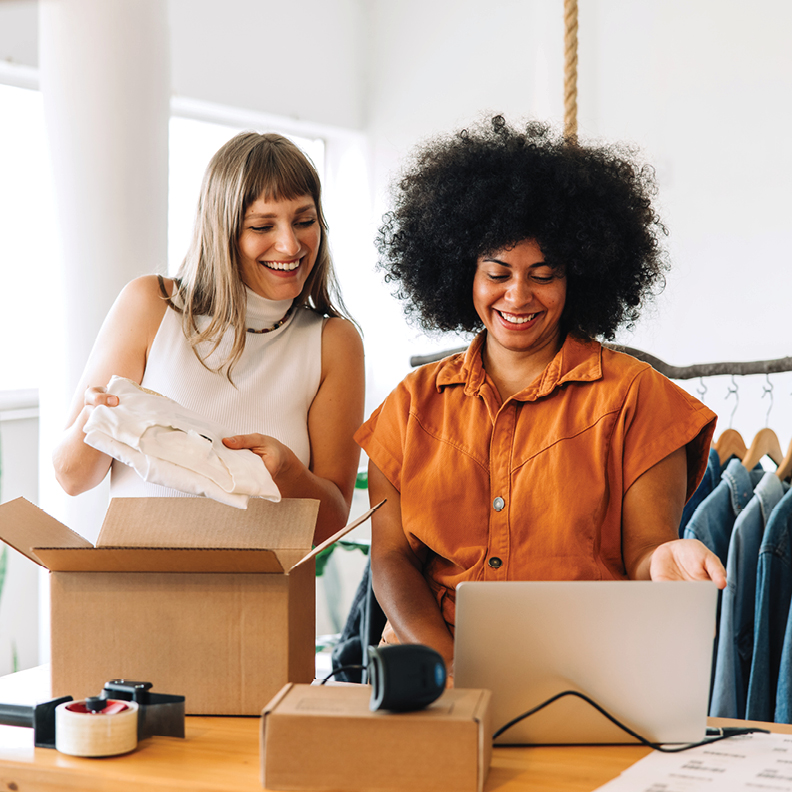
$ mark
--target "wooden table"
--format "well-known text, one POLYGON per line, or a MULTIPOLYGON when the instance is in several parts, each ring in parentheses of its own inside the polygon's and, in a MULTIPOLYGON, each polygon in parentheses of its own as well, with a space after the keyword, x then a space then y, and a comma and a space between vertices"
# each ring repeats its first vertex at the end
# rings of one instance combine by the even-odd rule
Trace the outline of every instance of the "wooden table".
MULTIPOLYGON (((0 792, 59 792, 63 790, 129 792, 143 790, 173 790, 247 792, 261 789, 259 753, 259 718, 187 717, 186 722, 186 739, 154 737, 142 741, 134 752, 125 756, 94 759, 71 757, 50 749, 33 748, 32 729, 0 726, 0 792)), ((649 753, 649 749, 637 746, 566 746, 562 747, 495 748, 485 790, 501 792, 591 792, 649 753)), ((0 679, 0 701, 15 703, 6 695, 9 689, 0 679)), ((713 720, 715 725, 746 725, 742 722, 713 720)), ((773 725, 774 730, 792 733, 792 727, 773 725)))
MULTIPOLYGON (((50 749, 33 748, 31 730, 0 726, 0 789, 20 792, 74 790, 110 790, 117 792, 148 790, 225 790, 236 792, 261 791, 259 752, 259 718, 187 717, 186 739, 153 737, 141 742, 135 752, 124 756, 93 759, 71 757, 50 749)), ((625 746, 612 747, 496 748, 486 785, 487 790, 546 792, 553 790, 590 792, 648 753, 648 749, 625 746)))

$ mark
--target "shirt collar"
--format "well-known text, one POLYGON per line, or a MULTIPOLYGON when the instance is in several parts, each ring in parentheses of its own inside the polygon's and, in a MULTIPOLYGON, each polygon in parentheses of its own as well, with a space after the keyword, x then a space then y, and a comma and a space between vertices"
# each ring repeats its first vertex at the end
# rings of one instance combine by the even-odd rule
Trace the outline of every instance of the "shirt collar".
MULTIPOLYGON (((557 387, 567 382, 576 381, 582 382, 595 381, 602 378, 602 347, 599 342, 582 340, 568 336, 561 348, 540 376, 526 388, 511 398, 522 401, 532 401, 548 395, 557 387)), ((444 386, 464 384, 466 395, 474 395, 478 393, 485 381, 486 376, 482 361, 481 351, 486 338, 486 329, 476 336, 466 351, 450 357, 443 362, 437 374, 436 383, 439 392, 444 386)))

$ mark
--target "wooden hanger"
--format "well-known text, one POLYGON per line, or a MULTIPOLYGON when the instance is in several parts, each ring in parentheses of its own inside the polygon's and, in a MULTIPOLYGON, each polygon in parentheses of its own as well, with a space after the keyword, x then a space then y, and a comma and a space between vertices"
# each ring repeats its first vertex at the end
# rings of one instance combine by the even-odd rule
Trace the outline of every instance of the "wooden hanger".
POLYGON ((725 464, 731 456, 736 456, 738 459, 743 460, 748 450, 743 439, 737 430, 728 428, 721 433, 718 439, 714 444, 715 449, 718 454, 721 467, 725 464))
POLYGON ((748 470, 752 470, 766 454, 778 465, 780 465, 784 457, 777 435, 772 429, 764 428, 759 430, 753 440, 750 447, 742 460, 743 464, 748 470))
POLYGON ((776 474, 782 481, 787 480, 792 476, 792 441, 784 458, 779 465, 776 471, 776 474))

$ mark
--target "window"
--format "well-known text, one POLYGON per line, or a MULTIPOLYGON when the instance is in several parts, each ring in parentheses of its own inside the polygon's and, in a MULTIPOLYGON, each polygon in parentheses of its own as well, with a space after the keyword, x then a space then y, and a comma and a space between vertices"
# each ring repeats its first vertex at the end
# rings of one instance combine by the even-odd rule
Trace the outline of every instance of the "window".
POLYGON ((42 99, 39 91, 0 84, 0 168, 1 179, 0 200, 0 391, 36 388, 39 383, 39 351, 56 330, 47 319, 48 312, 42 303, 39 283, 56 275, 58 239, 55 209, 47 150, 42 99))

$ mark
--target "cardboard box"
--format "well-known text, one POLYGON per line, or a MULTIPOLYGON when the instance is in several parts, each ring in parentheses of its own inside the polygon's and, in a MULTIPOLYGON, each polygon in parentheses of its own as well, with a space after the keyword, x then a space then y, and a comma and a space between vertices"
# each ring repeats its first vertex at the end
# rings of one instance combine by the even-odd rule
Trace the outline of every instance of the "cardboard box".
POLYGON ((392 792, 481 792, 490 765, 492 749, 490 706, 491 695, 488 690, 458 689, 447 690, 427 709, 403 713, 369 710, 371 688, 364 685, 317 685, 289 684, 269 703, 262 713, 261 742, 262 782, 267 790, 331 790, 392 792))
POLYGON ((132 498, 111 500, 96 547, 21 497, 0 506, 0 539, 51 571, 52 695, 80 698, 98 694, 107 680, 120 677, 153 682, 153 691, 186 696, 187 714, 258 715, 265 704, 288 682, 311 682, 315 674, 315 554, 369 517, 370 511, 311 552, 318 500, 285 499, 278 503, 252 498, 247 510, 236 509, 205 498, 132 498))

